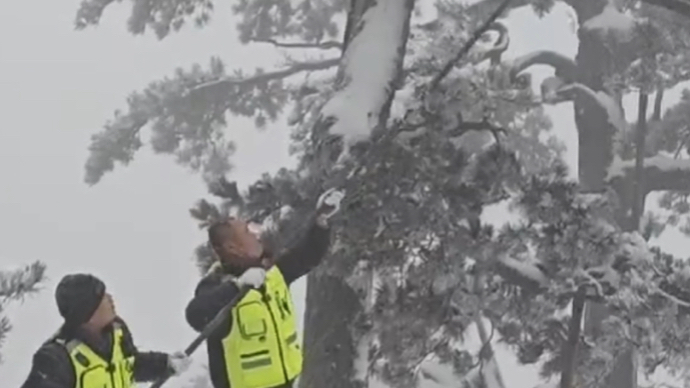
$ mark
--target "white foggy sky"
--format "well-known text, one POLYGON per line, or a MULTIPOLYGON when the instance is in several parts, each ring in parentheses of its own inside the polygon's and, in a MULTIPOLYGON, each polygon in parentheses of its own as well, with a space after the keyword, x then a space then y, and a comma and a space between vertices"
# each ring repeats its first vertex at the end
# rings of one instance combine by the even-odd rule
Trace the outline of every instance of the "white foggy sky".
MULTIPOLYGON (((0 15, 0 109, 3 119, 0 141, 0 268, 41 259, 47 263, 49 278, 44 291, 20 306, 13 305, 8 311, 14 327, 2 350, 5 362, 0 367, 1 386, 18 387, 27 375, 33 351, 62 323, 53 300, 54 285, 67 272, 92 272, 104 280, 115 297, 117 310, 130 325, 139 348, 171 351, 184 348, 196 335, 186 324, 183 312, 199 276, 191 258, 195 247, 204 237, 188 214, 188 207, 207 194, 200 178, 175 165, 171 158, 142 151, 128 168, 118 168, 92 189, 82 183, 89 136, 100 128, 116 108, 124 107, 127 94, 169 74, 178 66, 186 67, 196 62, 207 63, 209 57, 216 54, 228 59, 228 67, 253 67, 261 65, 269 68, 277 58, 267 46, 241 47, 234 37, 235 28, 224 15, 231 15, 228 7, 219 7, 214 26, 201 31, 189 30, 159 43, 153 36, 133 37, 124 30, 130 3, 110 7, 99 28, 78 32, 72 30, 72 21, 79 2, 42 0, 6 3, 0 15)), ((233 161, 238 166, 231 178, 248 183, 265 170, 272 170, 288 162, 286 131, 275 129, 259 135, 249 120, 231 120, 229 131, 243 142, 233 161)), ((195 358, 205 363, 205 350, 199 349, 195 358)), ((177 381, 171 381, 168 386, 175 388, 177 381)))
MULTIPOLYGON (((53 298, 55 283, 67 272, 91 272, 104 279, 114 296, 119 313, 128 323, 140 349, 172 351, 184 348, 196 335, 186 324, 183 312, 199 277, 191 259, 194 248, 204 237, 186 211, 198 199, 207 195, 199 177, 174 164, 172 158, 141 151, 129 167, 118 168, 92 189, 82 183, 89 136, 100 128, 116 108, 122 108, 127 94, 182 67, 198 62, 206 64, 212 54, 226 58, 228 68, 262 66, 269 69, 279 58, 269 46, 241 46, 237 41, 229 7, 218 6, 213 25, 202 30, 187 29, 160 42, 150 35, 133 37, 124 30, 129 13, 129 2, 109 8, 98 28, 76 33, 71 26, 79 1, 37 0, 8 2, 0 15, 0 110, 3 121, 0 137, 0 269, 41 259, 48 264, 48 279, 42 293, 6 310, 14 327, 2 349, 4 364, 0 365, 0 380, 3 386, 18 387, 26 377, 33 352, 61 323, 53 298)), ((240 142, 232 162, 237 166, 230 178, 247 184, 264 171, 275 169, 291 161, 287 153, 288 133, 282 123, 262 134, 254 130, 251 120, 230 120, 228 132, 240 142)), ((550 49, 573 56, 577 43, 563 7, 559 11, 540 21, 528 9, 519 11, 510 19, 511 45, 508 56, 512 57, 532 49, 550 49)), ((569 161, 573 160, 576 141, 570 107, 551 108, 555 125, 571 147, 569 161)), ((508 357, 501 357, 503 377, 515 388, 531 388, 535 382, 527 369, 518 369, 508 357)), ((190 371, 184 378, 171 381, 166 387, 174 388, 196 374, 190 371)), ((682 241, 672 235, 669 250, 676 252, 682 241)), ((195 366, 205 363, 205 350, 198 350, 195 366)))

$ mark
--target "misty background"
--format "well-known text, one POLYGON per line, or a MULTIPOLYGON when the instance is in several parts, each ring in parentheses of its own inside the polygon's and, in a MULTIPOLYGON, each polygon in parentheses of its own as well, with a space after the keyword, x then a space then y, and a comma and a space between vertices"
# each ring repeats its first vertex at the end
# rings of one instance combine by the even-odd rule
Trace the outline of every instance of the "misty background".
MULTIPOLYGON (((212 23, 203 30, 188 28, 159 42, 152 34, 134 37, 125 31, 129 8, 126 4, 109 7, 98 28, 77 32, 71 27, 79 2, 41 0, 5 3, 0 18, 0 110, 4 122, 0 134, 0 269, 8 269, 38 260, 46 262, 48 278, 41 293, 28 297, 24 304, 11 304, 6 312, 14 327, 3 346, 4 363, 0 365, 0 380, 5 387, 19 387, 29 371, 32 354, 62 323, 52 296, 57 281, 66 273, 87 272, 104 279, 115 299, 118 313, 126 320, 140 349, 174 351, 184 348, 196 335, 184 320, 184 309, 200 276, 192 258, 194 249, 205 237, 188 214, 187 208, 208 194, 201 178, 176 165, 171 157, 157 156, 144 149, 129 168, 118 168, 94 188, 82 183, 89 139, 118 108, 124 108, 127 95, 179 67, 188 67, 216 55, 228 60, 228 66, 249 69, 257 67, 271 68, 280 57, 270 45, 243 46, 238 42, 229 6, 219 6, 212 23)), ((244 187, 266 172, 271 172, 295 162, 288 154, 289 133, 281 120, 258 132, 250 119, 230 118, 228 136, 236 141, 237 150, 232 160, 235 167, 229 178, 244 187)), ((507 21, 512 43, 505 57, 512 57, 535 49, 552 50, 571 56, 577 51, 572 16, 560 5, 541 20, 529 9, 517 10, 507 21)), ((575 175, 576 139, 570 104, 546 108, 554 123, 554 129, 569 146, 568 161, 575 175)), ((534 387, 536 371, 518 366, 512 358, 499 348, 499 361, 504 378, 515 388, 534 387)), ((663 234, 661 242, 668 253, 681 254, 688 241, 673 229, 663 234)), ((193 370, 165 385, 173 388, 195 376, 206 360, 205 348, 197 350, 193 370)), ((304 280, 295 286, 298 308, 303 310, 304 280)), ((666 94, 665 107, 678 101, 678 91, 666 94)), ((500 209, 493 209, 488 216, 497 222, 504 218, 500 209)), ((546 76, 537 70, 534 85, 546 76)), ((627 101, 627 112, 636 112, 627 101)))

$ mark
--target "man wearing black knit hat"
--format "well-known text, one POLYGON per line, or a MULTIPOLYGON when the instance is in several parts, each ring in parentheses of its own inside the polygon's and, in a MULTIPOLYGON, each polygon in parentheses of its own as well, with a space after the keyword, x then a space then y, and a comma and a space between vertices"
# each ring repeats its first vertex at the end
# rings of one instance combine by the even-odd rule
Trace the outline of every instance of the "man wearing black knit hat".
POLYGON ((170 374, 177 375, 187 369, 190 363, 189 358, 181 352, 170 355, 159 352, 139 352, 134 345, 131 335, 125 324, 116 314, 111 295, 107 293, 104 283, 94 276, 86 274, 72 274, 64 277, 57 286, 55 294, 58 309, 65 322, 58 332, 40 347, 33 357, 32 368, 27 379, 21 388, 132 388, 135 382, 152 381, 170 374))

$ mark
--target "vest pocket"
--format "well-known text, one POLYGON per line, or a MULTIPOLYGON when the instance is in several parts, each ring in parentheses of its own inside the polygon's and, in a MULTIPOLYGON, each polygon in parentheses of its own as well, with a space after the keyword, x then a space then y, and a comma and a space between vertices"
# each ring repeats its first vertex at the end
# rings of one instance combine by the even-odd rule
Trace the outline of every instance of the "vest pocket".
POLYGON ((285 345, 284 347, 285 351, 286 361, 285 365, 287 369, 288 376, 292 378, 296 377, 302 370, 302 352, 301 347, 299 341, 299 337, 296 331, 293 331, 292 334, 287 336, 284 341, 285 345))
POLYGON ((260 341, 265 340, 269 328, 268 323, 265 317, 265 311, 261 303, 254 301, 239 306, 236 312, 239 332, 242 337, 246 340, 258 339, 260 341))
POLYGON ((79 377, 79 382, 78 386, 83 388, 98 387, 103 387, 104 388, 112 386, 112 383, 110 374, 103 365, 97 365, 93 367, 85 370, 84 370, 79 377))

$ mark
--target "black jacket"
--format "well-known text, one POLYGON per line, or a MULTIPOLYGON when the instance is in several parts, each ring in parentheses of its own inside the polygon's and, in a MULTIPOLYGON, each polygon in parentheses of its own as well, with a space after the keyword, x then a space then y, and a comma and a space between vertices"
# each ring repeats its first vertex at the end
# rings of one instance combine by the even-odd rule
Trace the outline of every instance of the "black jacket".
MULTIPOLYGON (((78 330, 68 330, 64 327, 52 338, 43 344, 34 355, 32 366, 28 377, 21 388, 75 388, 76 379, 75 372, 66 349, 54 340, 63 338, 66 342, 75 339, 79 339, 98 355, 108 361, 112 352, 112 325, 106 330, 108 335, 104 335, 102 342, 97 344, 90 341, 78 330)), ((130 332, 123 321, 118 317, 117 321, 121 326, 124 332, 123 345, 123 352, 126 357, 135 356, 134 368, 133 372, 135 381, 140 382, 152 381, 162 377, 169 373, 168 358, 167 353, 153 352, 140 352, 135 346, 130 332)))
MULTIPOLYGON (((314 223, 297 245, 278 258, 275 265, 281 272, 288 285, 309 272, 318 265, 327 252, 330 244, 330 229, 324 228, 314 223)), ((222 282, 223 275, 219 273, 211 273, 202 279, 195 290, 195 295, 186 308, 186 317, 188 322, 195 330, 200 332, 216 315, 227 304, 238 294, 239 290, 237 286, 231 282, 222 282)), ((228 318, 207 340, 207 348, 211 378, 214 388, 231 388, 226 374, 225 360, 221 340, 230 333, 232 321, 228 318)))

